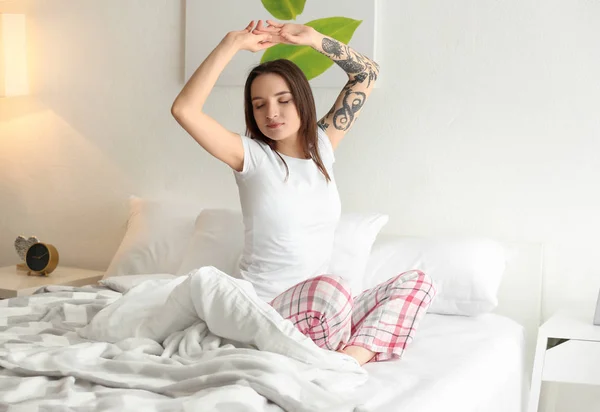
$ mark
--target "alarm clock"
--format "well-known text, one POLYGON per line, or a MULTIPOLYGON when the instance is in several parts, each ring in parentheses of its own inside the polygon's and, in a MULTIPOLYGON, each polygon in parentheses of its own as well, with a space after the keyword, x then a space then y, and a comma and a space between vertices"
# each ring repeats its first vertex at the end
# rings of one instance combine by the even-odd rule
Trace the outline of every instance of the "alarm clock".
POLYGON ((40 242, 30 245, 25 254, 25 263, 29 271, 28 275, 41 275, 46 276, 56 269, 59 259, 58 251, 53 245, 40 242))

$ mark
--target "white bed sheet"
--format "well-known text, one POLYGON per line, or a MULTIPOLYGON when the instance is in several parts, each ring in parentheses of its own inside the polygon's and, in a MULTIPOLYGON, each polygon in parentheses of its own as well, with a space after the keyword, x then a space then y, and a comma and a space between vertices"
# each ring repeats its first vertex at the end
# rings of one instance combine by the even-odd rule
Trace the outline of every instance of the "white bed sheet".
POLYGON ((369 381, 357 390, 356 396, 363 401, 369 411, 378 412, 485 412, 499 411, 506 412, 517 412, 521 410, 524 390, 524 353, 525 349, 524 328, 509 318, 493 314, 489 314, 474 318, 428 314, 421 323, 415 339, 408 348, 402 360, 369 364, 365 366, 370 375, 369 381))

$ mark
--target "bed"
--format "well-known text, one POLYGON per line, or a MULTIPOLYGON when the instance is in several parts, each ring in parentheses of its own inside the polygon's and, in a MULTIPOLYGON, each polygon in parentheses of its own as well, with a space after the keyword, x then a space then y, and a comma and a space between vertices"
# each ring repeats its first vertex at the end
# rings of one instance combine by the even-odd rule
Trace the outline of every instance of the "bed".
POLYGON ((384 412, 413 411, 428 412, 441 411, 498 412, 519 411, 523 397, 524 343, 523 327, 510 319, 492 313, 476 318, 468 318, 429 314, 419 328, 420 336, 403 358, 402 365, 391 363, 370 364, 365 367, 370 376, 368 382, 360 388, 358 396, 369 410, 384 412))
MULTIPOLYGON (((527 391, 536 331, 540 316, 541 246, 536 244, 504 243, 509 258, 498 292, 499 303, 493 312, 475 316, 458 316, 428 313, 419 328, 416 338, 400 361, 367 364, 360 372, 340 359, 324 358, 299 337, 292 336, 295 346, 283 350, 283 355, 296 351, 296 358, 305 357, 305 363, 290 365, 293 376, 318 382, 303 393, 305 383, 289 382, 284 369, 265 377, 259 384, 269 383, 268 390, 251 385, 252 379, 243 380, 247 385, 237 385, 239 377, 220 386, 218 380, 200 385, 201 391, 195 393, 193 377, 188 375, 184 389, 166 371, 174 364, 162 354, 164 347, 147 340, 125 339, 113 344, 86 340, 76 331, 91 323, 103 309, 139 288, 140 282, 128 292, 107 286, 67 287, 48 287, 31 296, 0 301, 0 410, 14 411, 79 410, 220 410, 233 411, 322 410, 390 412, 395 411, 430 412, 442 410, 468 412, 522 412, 527 391), (144 363, 150 356, 159 366, 155 375, 147 371, 144 363), (295 393, 288 388, 296 384, 301 388, 295 393), (127 370, 119 369, 119 362, 129 365, 127 370)), ((278 335, 260 342, 247 340, 244 354, 251 353, 250 360, 270 365, 284 363, 283 358, 272 358, 267 347, 264 352, 255 350, 287 338, 278 335), (264 358, 253 357, 259 352, 264 358)), ((180 335, 179 351, 188 336, 198 336, 198 324, 181 326, 188 335, 180 335)), ((144 284, 153 292, 170 282, 171 278, 150 280, 144 284)), ((224 313, 231 311, 225 306, 215 319, 206 320, 207 324, 229 322, 224 313)), ((228 376, 244 369, 233 361, 229 369, 219 366, 228 376)), ((150 313, 142 304, 135 313, 150 313)), ((133 298, 129 300, 137 304, 147 300, 133 298)), ((239 330, 232 328, 228 333, 238 336, 239 330)), ((120 318, 115 313, 112 325, 120 318)), ((178 327, 171 324, 170 334, 178 327)))
POLYGON ((380 412, 416 411, 421 412, 452 411, 469 412, 514 412, 526 410, 535 345, 541 310, 542 248, 540 244, 504 242, 508 262, 498 293, 498 306, 493 313, 472 317, 427 314, 419 328, 419 334, 400 362, 367 364, 365 368, 369 374, 368 382, 358 389, 354 396, 370 410, 380 412))

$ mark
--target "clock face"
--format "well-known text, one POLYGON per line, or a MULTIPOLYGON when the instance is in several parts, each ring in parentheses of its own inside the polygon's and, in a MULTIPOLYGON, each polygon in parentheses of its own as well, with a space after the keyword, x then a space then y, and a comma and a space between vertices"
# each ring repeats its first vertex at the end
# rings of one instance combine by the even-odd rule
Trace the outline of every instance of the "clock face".
POLYGON ((34 271, 41 271, 45 269, 48 265, 50 258, 50 253, 47 247, 40 243, 36 243, 29 248, 26 255, 26 263, 29 268, 34 271))

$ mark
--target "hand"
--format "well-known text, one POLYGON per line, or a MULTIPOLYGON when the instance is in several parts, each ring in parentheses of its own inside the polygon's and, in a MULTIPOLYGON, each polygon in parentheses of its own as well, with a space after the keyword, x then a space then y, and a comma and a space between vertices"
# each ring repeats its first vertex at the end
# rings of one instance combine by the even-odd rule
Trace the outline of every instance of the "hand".
POLYGON ((275 22, 271 20, 267 20, 268 26, 265 26, 260 19, 253 33, 260 34, 271 34, 272 36, 269 41, 275 43, 312 46, 313 45, 316 31, 314 28, 300 24, 287 23, 283 24, 275 22))
POLYGON ((253 19, 244 30, 238 31, 233 31, 228 33, 223 40, 223 42, 234 45, 239 50, 246 50, 256 52, 272 46, 277 43, 271 42, 272 34, 268 33, 253 33, 253 29, 255 23, 253 19))

